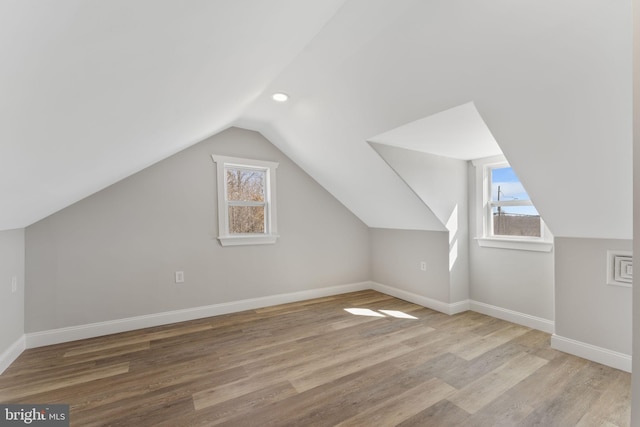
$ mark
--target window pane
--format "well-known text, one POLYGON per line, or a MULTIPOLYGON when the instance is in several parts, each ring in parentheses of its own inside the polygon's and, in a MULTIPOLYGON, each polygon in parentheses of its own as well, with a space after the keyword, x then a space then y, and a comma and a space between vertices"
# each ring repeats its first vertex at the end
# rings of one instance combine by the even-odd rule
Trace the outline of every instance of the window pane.
POLYGON ((533 206, 510 206, 506 207, 494 207, 492 212, 493 216, 493 231, 494 235, 514 236, 522 236, 541 237, 541 221, 540 216, 533 206))
POLYGON ((531 200, 515 173, 511 167, 504 167, 491 169, 491 180, 492 184, 491 189, 491 200, 494 201, 521 200, 531 200))
POLYGON ((227 196, 229 201, 252 201, 265 202, 265 190, 266 172, 258 170, 235 168, 230 168, 226 170, 227 190, 227 196))
POLYGON ((230 234, 257 233, 265 233, 265 206, 229 206, 229 230, 230 234))

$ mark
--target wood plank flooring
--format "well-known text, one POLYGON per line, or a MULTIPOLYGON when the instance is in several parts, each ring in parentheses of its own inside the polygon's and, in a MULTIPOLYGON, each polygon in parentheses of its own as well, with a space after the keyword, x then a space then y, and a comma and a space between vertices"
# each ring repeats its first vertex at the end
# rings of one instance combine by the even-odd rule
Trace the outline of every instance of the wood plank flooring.
POLYGON ((472 312, 449 316, 373 291, 363 291, 57 345, 27 350, 0 377, 0 403, 71 404, 71 426, 399 426, 628 426, 630 414, 630 374, 550 349, 548 334, 472 312))

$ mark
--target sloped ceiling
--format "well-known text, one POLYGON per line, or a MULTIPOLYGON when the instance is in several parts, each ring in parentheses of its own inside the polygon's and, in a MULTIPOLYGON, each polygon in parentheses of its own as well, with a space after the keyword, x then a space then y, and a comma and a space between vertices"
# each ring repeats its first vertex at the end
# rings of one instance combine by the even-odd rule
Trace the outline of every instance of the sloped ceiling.
POLYGON ((443 225, 368 145, 367 140, 411 123, 472 102, 556 236, 631 238, 631 1, 574 0, 556 1, 467 0, 227 1, 74 1, 0 0, 0 53, 6 66, 0 68, 0 199, 0 229, 25 226, 85 196, 232 124, 260 131, 370 226, 443 230, 443 225), (279 90, 292 96, 287 104, 274 104, 269 96, 279 90))
POLYGON ((133 173, 224 129, 246 109, 300 52, 342 5, 343 0, 198 0, 0 0, 0 201, 0 229, 24 227, 133 173))
POLYGON ((503 154, 499 146, 479 114, 473 103, 469 102, 460 106, 423 118, 401 126, 368 139, 372 142, 440 156, 463 160, 471 160, 501 155, 503 154))

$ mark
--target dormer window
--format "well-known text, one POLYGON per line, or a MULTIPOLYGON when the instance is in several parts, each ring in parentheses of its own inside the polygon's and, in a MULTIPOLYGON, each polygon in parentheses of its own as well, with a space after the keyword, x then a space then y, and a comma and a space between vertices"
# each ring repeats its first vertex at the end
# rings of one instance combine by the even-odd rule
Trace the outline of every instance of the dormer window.
POLYGON ((477 194, 478 212, 478 235, 476 239, 481 247, 538 251, 548 252, 552 249, 553 241, 540 215, 523 185, 513 169, 502 155, 497 157, 472 161, 476 168, 477 194))

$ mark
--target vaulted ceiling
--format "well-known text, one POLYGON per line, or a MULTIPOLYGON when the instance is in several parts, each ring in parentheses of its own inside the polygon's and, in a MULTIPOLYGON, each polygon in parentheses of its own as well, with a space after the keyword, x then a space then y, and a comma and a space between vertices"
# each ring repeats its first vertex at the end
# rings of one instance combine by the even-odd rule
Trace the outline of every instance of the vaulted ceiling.
POLYGON ((21 228, 232 125, 259 130, 371 227, 444 230, 443 224, 379 156, 367 140, 467 160, 500 147, 518 173, 555 236, 631 238, 631 1, 581 0, 486 0, 268 0, 108 0, 0 0, 0 229, 21 228), (291 95, 288 103, 273 103, 270 95, 279 90, 291 95))

